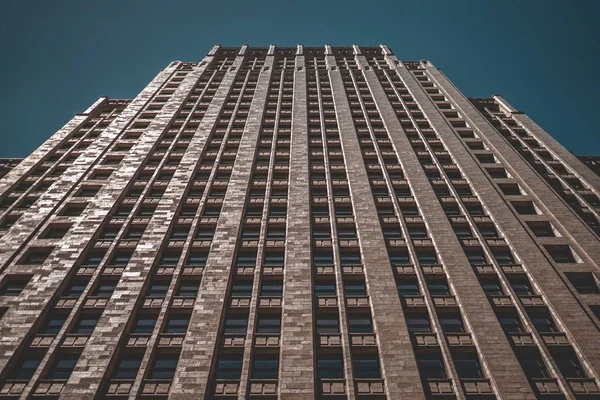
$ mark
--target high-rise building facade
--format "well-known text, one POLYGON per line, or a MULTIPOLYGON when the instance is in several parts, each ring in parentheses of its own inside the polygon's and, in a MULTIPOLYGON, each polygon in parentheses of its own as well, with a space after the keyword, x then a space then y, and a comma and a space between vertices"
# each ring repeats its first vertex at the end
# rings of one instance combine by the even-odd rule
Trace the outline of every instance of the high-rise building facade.
POLYGON ((600 177, 501 97, 468 99, 429 61, 402 62, 384 45, 377 47, 214 47, 200 63, 172 62, 133 100, 101 99, 76 116, 22 162, 4 161, 0 190, 0 398, 119 399, 463 399, 599 399, 600 349, 600 177))

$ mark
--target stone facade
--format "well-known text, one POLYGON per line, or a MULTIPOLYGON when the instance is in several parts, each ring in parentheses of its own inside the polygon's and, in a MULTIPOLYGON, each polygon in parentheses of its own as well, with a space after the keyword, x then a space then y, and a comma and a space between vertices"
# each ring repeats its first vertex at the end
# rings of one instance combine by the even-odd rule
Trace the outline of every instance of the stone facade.
POLYGON ((172 62, 133 100, 100 99, 70 121, 24 160, 0 159, 0 398, 129 399, 474 399, 599 399, 600 348, 600 177, 502 97, 467 99, 430 61, 400 62, 388 47, 298 47, 234 48, 215 46, 200 63, 172 62))

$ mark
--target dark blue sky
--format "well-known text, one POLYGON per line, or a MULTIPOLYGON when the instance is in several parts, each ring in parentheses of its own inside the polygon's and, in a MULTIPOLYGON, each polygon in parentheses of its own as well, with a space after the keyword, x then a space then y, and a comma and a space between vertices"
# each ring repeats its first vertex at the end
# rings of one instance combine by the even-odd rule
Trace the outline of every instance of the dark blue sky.
POLYGON ((273 43, 284 47, 301 43, 308 46, 361 44, 365 45, 388 44, 399 58, 405 60, 429 59, 439 68, 469 97, 488 96, 495 93, 501 94, 518 109, 524 111, 575 154, 600 154, 600 131, 597 123, 600 112, 600 79, 597 74, 600 57, 600 1, 547 0, 511 1, 476 0, 468 1, 358 1, 352 0, 256 1, 108 0, 92 1, 70 0, 46 1, 3 0, 0 17, 0 78, 1 98, 0 157, 25 157, 72 117, 103 95, 115 98, 132 98, 171 60, 199 61, 214 44, 264 46, 273 43))

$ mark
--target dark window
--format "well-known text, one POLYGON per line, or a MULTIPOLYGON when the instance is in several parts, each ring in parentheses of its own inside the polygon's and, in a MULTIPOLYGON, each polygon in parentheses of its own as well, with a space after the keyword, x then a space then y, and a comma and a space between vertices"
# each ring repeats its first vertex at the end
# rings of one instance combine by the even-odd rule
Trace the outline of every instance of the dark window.
POLYGON ((482 370, 479 361, 476 356, 460 355, 462 356, 454 357, 454 364, 456 368, 457 373, 460 378, 482 378, 483 376, 482 370))
POLYGON ((142 206, 139 211, 138 215, 144 217, 149 217, 153 215, 156 208, 155 206, 142 206))
POLYGON ((515 261, 510 251, 508 250, 504 250, 500 251, 493 251, 493 255, 496 261, 499 265, 510 265, 515 264, 515 261))
POLYGON ((88 283, 87 281, 76 281, 70 284, 70 285, 65 291, 62 295, 62 297, 72 298, 74 299, 79 298, 85 289, 88 283))
POLYGON ((366 286, 364 281, 352 280, 345 280, 344 283, 344 288, 345 296, 348 297, 367 296, 366 290, 366 286))
POLYGON ((472 216, 481 216, 485 215, 485 213, 481 205, 477 204, 466 204, 465 206, 469 215, 472 216))
POLYGON ((23 291, 30 279, 30 277, 20 276, 10 276, 6 277, 0 289, 0 296, 17 296, 23 291))
POLYGON ((114 214, 115 217, 124 217, 128 216, 131 212, 132 211, 132 207, 130 206, 121 206, 117 208, 114 214))
POLYGON ((252 294, 252 282, 247 280, 238 280, 233 282, 231 293, 231 297, 250 297, 252 294))
POLYGON ((316 296, 321 297, 332 297, 336 296, 336 288, 335 281, 331 280, 331 281, 318 280, 320 281, 316 281, 314 288, 316 296))
POLYGON ((278 355, 274 354, 256 354, 252 360, 251 379, 278 379, 278 372, 279 362, 278 355))
MULTIPOLYGON (((356 230, 354 226, 340 226, 342 227, 338 227, 338 235, 339 239, 343 240, 356 239, 357 235, 356 230)), ((359 263, 360 261, 360 255, 359 257, 359 263)))
POLYGON ((344 377, 343 365, 343 361, 340 355, 332 355, 319 355, 317 359, 317 377, 320 379, 340 379, 344 377))
POLYGON ((158 353, 154 358, 147 378, 154 379, 173 379, 176 369, 179 358, 179 354, 175 353, 158 353))
POLYGON ((94 314, 82 314, 79 318, 73 327, 71 333, 75 334, 88 335, 92 333, 96 326, 99 320, 100 315, 94 314))
POLYGON ((123 354, 122 358, 120 359, 113 372, 112 377, 114 379, 134 380, 136 377, 140 367, 143 358, 143 354, 123 354))
POLYGON ((257 325, 256 332, 264 334, 279 334, 281 329, 281 318, 279 315, 269 314, 265 314, 263 315, 259 315, 257 319, 257 325))
POLYGON ((174 240, 184 240, 188 237, 190 228, 190 226, 177 226, 172 230, 171 235, 171 239, 174 240))
POLYGON ((43 236, 44 238, 49 239, 59 239, 64 237, 70 228, 70 225, 52 225, 54 226, 50 226, 43 236))
POLYGON ((411 315, 407 316, 406 320, 408 329, 409 332, 416 333, 427 333, 431 332, 431 328, 429 319, 427 315, 424 314, 420 315, 411 315))
POLYGON ((186 265, 189 266, 205 266, 208 258, 208 253, 206 252, 191 251, 190 255, 188 258, 186 265))
POLYGON ((429 293, 433 296, 451 296, 450 291, 448 283, 445 279, 428 279, 427 282, 427 286, 429 293))
POLYGON ((72 372, 76 365, 80 355, 75 353, 59 353, 54 360, 45 378, 53 380, 67 380, 71 376, 72 372))
POLYGON ((234 315, 226 317, 224 325, 224 333, 229 334, 245 334, 247 330, 248 319, 247 316, 239 315, 234 315))
POLYGON ((264 259, 264 265, 267 266, 283 266, 284 264, 284 252, 282 251, 271 251, 267 250, 264 259))
POLYGON ((575 258, 571 249, 568 245, 546 245, 545 248, 556 263, 574 263, 576 262, 575 258))
POLYGON ((549 378, 549 375, 539 353, 535 352, 519 353, 518 356, 518 360, 526 376, 531 379, 532 378, 536 379, 543 378, 549 378))
POLYGON ((515 292, 519 296, 530 296, 535 294, 532 285, 526 277, 521 277, 519 278, 513 277, 508 279, 511 286, 515 292))
POLYGON ((137 317, 132 328, 131 333, 138 334, 151 334, 153 331, 157 321, 157 317, 154 315, 142 315, 137 317))
POLYGON ((193 280, 181 280, 175 296, 193 298, 197 297, 198 290, 201 282, 193 280))
POLYGON ((468 225, 456 225, 454 226, 453 227, 454 231, 457 237, 463 239, 472 238, 473 236, 472 232, 468 225))
POLYGON ((21 264, 34 265, 39 265, 43 264, 48 257, 52 251, 52 249, 30 249, 23 258, 20 262, 21 264))
POLYGON ((482 225, 477 225, 479 231, 484 238, 489 239, 498 238, 498 233, 494 226, 493 225, 485 224, 480 224, 482 225))
POLYGON ((132 252, 130 251, 117 251, 112 258, 111 265, 120 266, 126 266, 129 262, 132 256, 132 252))
POLYGON ((541 311, 539 312, 533 312, 529 315, 532 322, 538 332, 542 333, 557 332, 559 331, 552 318, 548 311, 541 311))
POLYGON ((181 253, 180 251, 168 251, 163 253, 159 261, 160 265, 167 266, 176 266, 178 263, 181 253))
POLYGON ((287 209, 284 207, 270 207, 268 216, 271 217, 286 217, 287 215, 287 209))
POLYGON ((348 323, 349 333, 366 334, 373 333, 373 329, 372 322, 370 316, 365 314, 366 315, 348 315, 348 323))
POLYGON ((445 313, 440 315, 439 320, 443 333, 464 333, 465 331, 463 324, 462 319, 459 313, 445 313))
POLYGON ((247 226, 243 228, 241 236, 242 240, 258 240, 260 235, 260 227, 258 226, 247 226))
POLYGON ((418 283, 416 279, 412 279, 408 280, 407 279, 397 280, 397 288, 400 296, 406 297, 406 296, 410 297, 415 296, 420 296, 420 291, 418 283))
POLYGON ((434 354, 429 355, 423 355, 417 359, 417 365, 419 369, 419 373, 422 379, 446 379, 446 372, 444 368, 444 363, 441 356, 434 354))
POLYGON ((237 258, 237 266, 240 267, 255 267, 256 265, 256 250, 252 251, 241 251, 237 258))
POLYGON ((504 294, 500 283, 497 278, 489 278, 481 281, 481 285, 485 294, 488 296, 500 296, 504 294))
POLYGON ((119 226, 113 226, 109 225, 103 229, 99 237, 101 239, 111 240, 116 238, 119 232, 121 227, 119 226))
POLYGON ((190 206, 186 206, 182 208, 180 215, 183 217, 191 217, 195 216, 197 211, 197 207, 190 206))
POLYGON ((151 281, 150 285, 147 289, 146 296, 150 297, 163 298, 165 297, 168 291, 170 282, 166 280, 162 279, 156 279, 151 281))
POLYGON ((86 187, 84 186, 77 192, 76 196, 81 197, 94 197, 99 190, 99 187, 86 187))
POLYGON ((499 322, 505 334, 517 333, 521 333, 525 332, 525 331, 518 316, 515 314, 503 314, 498 316, 499 322))
POLYGON ((435 265, 438 264, 438 261, 436 253, 431 251, 417 251, 417 257, 418 261, 421 266, 435 265))
POLYGON ((576 355, 572 350, 569 350, 554 354, 553 353, 553 358, 557 365, 560 371, 565 378, 586 378, 587 374, 580 363, 576 355))
POLYGON ((425 225, 411 225, 409 226, 408 227, 408 234, 411 239, 423 239, 428 237, 427 229, 426 229, 425 225))
POLYGON ((504 184, 499 184, 499 186, 504 195, 521 195, 522 193, 520 189, 518 184, 508 183, 502 183, 504 184))
POLYGON ((8 379, 26 380, 30 380, 33 376, 38 367, 42 360, 44 355, 37 353, 27 352, 16 360, 17 363, 12 367, 10 372, 8 375, 8 379))
POLYGON ((467 252, 466 251, 467 258, 472 266, 474 266, 483 265, 487 263, 487 260, 485 255, 483 251, 481 250, 471 250, 467 252))
POLYGON ((377 355, 370 355, 356 354, 353 358, 353 365, 354 377, 358 379, 376 379, 380 378, 379 359, 377 355))
POLYGON ((279 280, 266 280, 262 282, 260 293, 260 296, 265 297, 281 297, 283 289, 282 286, 282 282, 279 280))
POLYGON ((596 294, 600 293, 599 287, 595 277, 591 272, 587 272, 583 273, 567 273, 565 274, 578 293, 583 294, 596 294))
POLYGON ((101 281, 96 287, 93 293, 94 298, 95 297, 102 298, 106 298, 107 299, 111 297, 116 287, 117 283, 118 282, 112 281, 101 281))
POLYGON ((145 230, 145 226, 131 226, 128 230, 125 236, 125 239, 139 240, 142 236, 145 230))
POLYGON ((50 315, 45 322, 38 332, 40 334, 55 335, 59 332, 67 318, 65 315, 50 315))
POLYGON ((406 266, 411 265, 411 261, 408 252, 404 251, 394 251, 389 253, 389 256, 390 262, 393 267, 406 266))
POLYGON ((316 316, 316 330, 318 334, 339 334, 339 323, 338 316, 333 314, 329 315, 330 314, 324 314, 316 316))
POLYGON ((333 255, 331 251, 315 251, 313 254, 313 264, 316 266, 331 266, 333 263, 333 255))
POLYGON ((400 229, 396 227, 383 227, 383 234, 385 239, 392 240, 402 239, 402 234, 400 229))
POLYGON ((196 238, 202 240, 212 240, 213 237, 215 232, 215 228, 213 227, 203 227, 201 226, 198 230, 196 234, 196 238))
POLYGON ((281 227, 269 227, 268 230, 266 239, 269 240, 284 240, 286 236, 286 232, 285 228, 281 227))
POLYGON ((508 176, 505 169, 503 168, 488 168, 486 169, 492 178, 502 179, 500 178, 507 178, 508 176))
POLYGON ((534 206, 533 202, 529 201, 527 202, 511 202, 511 203, 517 212, 518 213, 522 215, 533 215, 538 214, 538 213, 535 206, 534 206))
POLYGON ((242 362, 242 355, 234 354, 232 355, 222 355, 218 358, 215 376, 216 379, 224 380, 225 379, 239 380, 241 376, 242 362))
POLYGON ((169 317, 167 320, 162 333, 185 333, 188 327, 190 319, 189 315, 176 314, 169 317))
POLYGON ((556 236, 553 229, 551 224, 549 222, 541 221, 534 221, 536 222, 530 221, 532 222, 526 222, 529 227, 532 231, 536 237, 554 237, 556 236))

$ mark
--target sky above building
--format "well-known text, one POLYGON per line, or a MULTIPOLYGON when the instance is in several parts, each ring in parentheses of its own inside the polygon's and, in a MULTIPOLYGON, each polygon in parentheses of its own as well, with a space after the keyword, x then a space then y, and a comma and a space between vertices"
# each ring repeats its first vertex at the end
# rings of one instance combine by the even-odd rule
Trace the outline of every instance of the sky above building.
POLYGON ((600 80, 597 73, 600 57, 600 1, 539 0, 498 2, 483 0, 461 1, 432 0, 408 1, 305 0, 301 1, 263 0, 259 1, 107 0, 92 2, 78 0, 42 1, 4 0, 0 20, 0 77, 1 99, 0 157, 25 157, 77 113, 84 110, 99 97, 134 98, 170 60, 199 61, 217 43, 226 46, 265 46, 272 44, 283 46, 321 46, 326 43, 337 46, 387 44, 401 60, 428 59, 445 73, 467 97, 486 97, 500 93, 516 108, 526 113, 577 156, 600 154, 600 130, 596 119, 600 110, 600 80))

